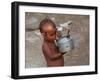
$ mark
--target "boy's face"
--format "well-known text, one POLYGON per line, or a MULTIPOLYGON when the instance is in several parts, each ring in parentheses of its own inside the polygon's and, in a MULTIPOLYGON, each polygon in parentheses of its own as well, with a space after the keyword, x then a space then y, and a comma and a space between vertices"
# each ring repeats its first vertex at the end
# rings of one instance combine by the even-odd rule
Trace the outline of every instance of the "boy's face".
POLYGON ((48 24, 49 25, 45 25, 43 28, 43 34, 44 38, 48 41, 52 41, 51 42, 55 40, 56 38, 56 27, 55 29, 52 25, 48 24))

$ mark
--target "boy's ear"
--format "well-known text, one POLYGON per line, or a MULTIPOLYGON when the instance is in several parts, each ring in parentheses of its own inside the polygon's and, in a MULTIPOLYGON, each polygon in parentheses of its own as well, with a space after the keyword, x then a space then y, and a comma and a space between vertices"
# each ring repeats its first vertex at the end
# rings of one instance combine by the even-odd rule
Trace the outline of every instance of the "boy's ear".
POLYGON ((46 33, 42 33, 41 32, 42 36, 46 37, 46 33))
POLYGON ((42 33, 41 32, 42 36, 46 35, 43 33, 42 33))

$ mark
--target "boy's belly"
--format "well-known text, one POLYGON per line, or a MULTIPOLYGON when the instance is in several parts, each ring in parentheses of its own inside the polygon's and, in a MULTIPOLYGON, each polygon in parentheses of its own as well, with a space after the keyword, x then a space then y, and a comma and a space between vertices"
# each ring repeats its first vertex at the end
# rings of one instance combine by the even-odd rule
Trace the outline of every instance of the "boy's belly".
POLYGON ((64 66, 64 61, 63 56, 62 58, 54 59, 56 60, 51 60, 47 58, 46 60, 47 62, 47 66, 50 67, 63 66, 64 66))

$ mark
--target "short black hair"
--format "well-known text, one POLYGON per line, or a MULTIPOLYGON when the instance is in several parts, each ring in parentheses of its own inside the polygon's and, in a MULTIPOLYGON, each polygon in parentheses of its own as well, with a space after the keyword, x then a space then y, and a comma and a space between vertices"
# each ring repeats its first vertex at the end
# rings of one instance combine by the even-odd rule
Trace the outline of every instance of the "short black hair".
POLYGON ((42 30, 44 25, 47 24, 51 24, 55 29, 56 27, 56 26, 54 22, 50 19, 48 18, 46 18, 42 20, 39 25, 39 29, 42 34, 43 30, 42 30))

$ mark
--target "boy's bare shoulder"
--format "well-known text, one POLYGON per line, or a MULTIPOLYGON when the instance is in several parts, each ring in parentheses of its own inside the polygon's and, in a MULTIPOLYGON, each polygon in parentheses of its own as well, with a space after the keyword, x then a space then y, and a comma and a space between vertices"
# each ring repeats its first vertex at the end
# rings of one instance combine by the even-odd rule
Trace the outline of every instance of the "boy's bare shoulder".
POLYGON ((51 54, 52 51, 46 42, 44 42, 42 46, 42 51, 43 49, 44 54, 51 54))
POLYGON ((49 51, 48 45, 44 42, 42 45, 42 50, 44 55, 47 55, 49 51))
POLYGON ((49 48, 47 43, 44 42, 42 46, 42 49, 46 49, 49 48))

